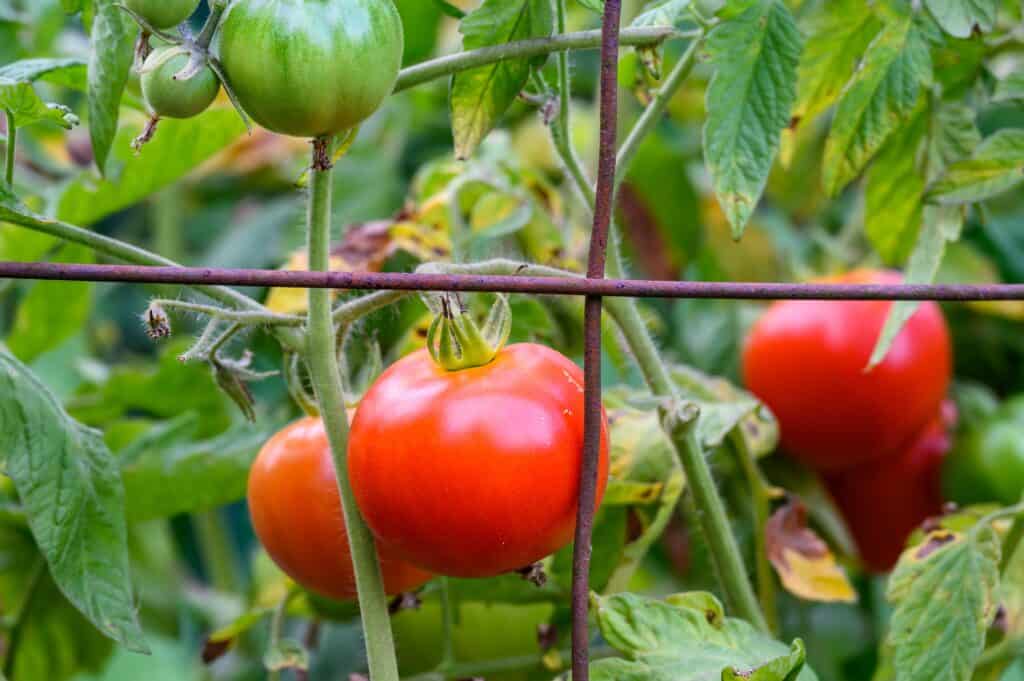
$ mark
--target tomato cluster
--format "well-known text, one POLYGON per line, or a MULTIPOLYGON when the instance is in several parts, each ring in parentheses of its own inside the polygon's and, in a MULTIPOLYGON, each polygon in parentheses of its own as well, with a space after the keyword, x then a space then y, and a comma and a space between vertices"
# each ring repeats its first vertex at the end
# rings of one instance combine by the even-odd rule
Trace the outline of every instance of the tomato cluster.
MULTIPOLYGON (((896 338, 883 362, 868 371, 868 362, 893 303, 883 301, 787 301, 774 303, 754 326, 743 351, 743 372, 746 385, 773 410, 780 423, 783 451, 821 474, 855 535, 866 567, 879 572, 892 567, 909 532, 927 517, 940 512, 939 471, 944 453, 949 449, 948 420, 941 415, 952 372, 951 346, 948 329, 940 308, 934 303, 923 303, 896 338)), ((882 271, 860 270, 828 280, 837 283, 892 283, 900 281, 898 274, 882 271)))
MULTIPOLYGON (((349 478, 362 514, 377 540, 387 590, 392 593, 420 586, 433 573, 464 577, 492 576, 524 568, 558 550, 571 540, 575 525, 583 436, 583 375, 578 366, 558 352, 536 344, 514 344, 503 349, 486 365, 451 371, 437 365, 425 349, 397 361, 379 377, 362 400, 352 421, 348 455, 349 478)), ((261 451, 250 476, 248 497, 255 531, 275 562, 305 588, 336 598, 352 598, 354 587, 343 520, 327 441, 320 421, 307 418, 278 433, 261 451)), ((607 424, 602 422, 598 499, 599 504, 608 474, 607 424)))

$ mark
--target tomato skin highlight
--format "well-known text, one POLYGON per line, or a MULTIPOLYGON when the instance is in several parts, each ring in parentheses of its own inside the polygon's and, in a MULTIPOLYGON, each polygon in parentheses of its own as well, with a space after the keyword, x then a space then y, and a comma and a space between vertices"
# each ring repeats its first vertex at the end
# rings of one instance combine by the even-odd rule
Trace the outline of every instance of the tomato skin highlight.
MULTIPOLYGON (((304 418, 284 428, 264 445, 253 464, 248 481, 249 510, 256 534, 272 559, 287 574, 306 589, 336 600, 354 600, 357 594, 348 541, 327 436, 321 419, 304 418)), ((394 557, 393 552, 377 544, 386 592, 395 594, 415 589, 428 581, 432 575, 394 557)))
POLYGON ((194 117, 206 110, 215 100, 220 88, 220 83, 212 69, 206 66, 190 79, 181 81, 174 80, 173 76, 185 68, 189 60, 188 54, 182 53, 165 59, 164 55, 173 48, 161 48, 151 53, 147 59, 143 68, 150 65, 151 69, 144 71, 140 79, 142 91, 146 102, 153 113, 163 117, 182 119, 194 117))
MULTIPOLYGON (((350 478, 360 510, 374 534, 404 559, 437 573, 461 577, 489 577, 522 568, 554 552, 571 541, 575 526, 583 437, 583 374, 578 366, 559 353, 544 346, 526 343, 507 346, 486 366, 449 372, 437 366, 424 349, 410 354, 385 371, 362 399, 352 423, 348 461, 350 478)), ((597 505, 603 496, 608 474, 608 430, 603 419, 597 505)))
POLYGON ((153 27, 159 29, 168 29, 176 26, 187 20, 198 8, 199 0, 123 0, 125 6, 132 10, 148 22, 153 27))
POLYGON ((401 18, 392 0, 319 0, 236 0, 229 7, 217 32, 214 49, 221 61, 230 84, 245 111, 262 126, 274 132, 300 137, 315 137, 350 130, 375 112, 394 87, 402 61, 403 41, 401 18))
POLYGON ((944 458, 951 448, 952 440, 947 422, 941 416, 934 419, 906 448, 895 455, 861 465, 826 477, 826 486, 843 514, 856 542, 865 566, 870 572, 881 573, 889 571, 896 563, 910 534, 928 518, 942 513, 941 472, 944 458))
MULTIPOLYGON (((868 373, 864 371, 892 305, 890 301, 782 301, 772 304, 753 327, 743 350, 743 376, 747 387, 769 406, 779 421, 783 448, 788 455, 819 471, 837 471, 891 454, 917 433, 935 416, 949 388, 952 370, 952 352, 949 331, 939 306, 932 302, 923 303, 896 338, 884 361, 868 373)), ((826 281, 837 283, 900 283, 899 274, 885 271, 858 270, 826 281)))

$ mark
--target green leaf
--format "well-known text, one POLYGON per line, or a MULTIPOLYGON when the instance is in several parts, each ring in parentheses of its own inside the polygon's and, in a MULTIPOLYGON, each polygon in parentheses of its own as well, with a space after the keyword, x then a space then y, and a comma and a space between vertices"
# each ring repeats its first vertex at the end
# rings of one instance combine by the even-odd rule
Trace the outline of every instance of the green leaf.
POLYGON ((21 362, 0 350, 0 455, 6 458, 6 471, 14 482, 26 512, 30 528, 54 578, 64 595, 103 633, 133 651, 148 651, 136 615, 129 571, 127 537, 124 510, 124 491, 116 461, 103 442, 101 434, 76 422, 21 362))
POLYGON ((968 681, 985 644, 985 634, 995 612, 1000 548, 996 533, 988 524, 974 529, 962 536, 946 531, 932 533, 924 543, 904 553, 890 580, 887 597, 895 605, 887 645, 892 648, 896 681, 968 681))
POLYGON ((269 647, 264 656, 264 667, 269 671, 280 671, 286 669, 308 670, 309 665, 309 655, 307 650, 298 642, 291 639, 282 639, 269 647))
POLYGON ((604 0, 578 0, 579 4, 586 8, 598 13, 602 13, 604 6, 604 0))
POLYGON ((133 59, 133 44, 136 33, 134 25, 126 13, 116 7, 114 0, 95 0, 95 15, 90 34, 91 49, 88 67, 88 95, 89 127, 95 161, 101 175, 106 175, 108 157, 117 131, 121 97, 128 79, 133 59))
POLYGON ((983 140, 975 122, 975 112, 965 104, 954 102, 947 102, 940 105, 938 109, 933 115, 929 144, 927 173, 929 181, 933 181, 949 164, 970 157, 983 140))
MULTIPOLYGON (((19 303, 13 326, 6 340, 10 350, 22 361, 28 362, 56 347, 79 331, 85 325, 92 307, 92 284, 85 282, 41 281, 33 284, 31 290, 19 303)), ((65 244, 56 258, 49 258, 50 262, 79 263, 90 263, 95 260, 92 251, 86 247, 75 244, 65 244)))
POLYGON ((761 681, 812 681, 818 677, 806 666, 803 645, 798 639, 790 648, 760 633, 745 621, 721 616, 722 608, 707 594, 701 599, 670 597, 667 602, 626 593, 608 597, 595 597, 596 616, 603 636, 610 645, 624 654, 626 659, 601 660, 591 664, 592 677, 597 681, 718 681, 722 679, 752 678, 761 681))
POLYGON ((644 9, 632 22, 632 26, 636 27, 655 26, 674 26, 688 15, 692 0, 655 0, 647 5, 644 9))
POLYGON ((78 124, 78 117, 73 114, 70 109, 62 105, 44 102, 38 95, 32 85, 28 82, 19 82, 0 76, 0 111, 6 111, 13 114, 16 128, 20 128, 42 122, 50 122, 65 128, 69 129, 78 124))
POLYGON ((73 58, 63 59, 27 59, 9 63, 0 67, 0 79, 6 79, 17 82, 32 83, 40 80, 80 90, 86 90, 86 62, 73 58))
POLYGON ((975 29, 985 33, 992 30, 995 24, 999 0, 925 0, 925 4, 936 21, 946 32, 955 37, 962 38, 969 38, 975 29))
MULTIPOLYGON (((959 239, 963 221, 963 210, 955 206, 926 206, 923 212, 924 222, 916 244, 909 260, 905 278, 906 284, 930 284, 934 281, 944 256, 947 244, 959 239)), ((922 303, 914 301, 899 301, 894 303, 888 315, 867 367, 872 369, 883 361, 894 341, 906 323, 922 303)))
POLYGON ((136 203, 178 180, 242 135, 246 130, 238 115, 229 107, 215 107, 194 118, 186 120, 162 119, 157 134, 140 155, 134 155, 129 142, 141 130, 142 122, 134 119, 119 131, 112 151, 115 157, 124 167, 118 176, 98 180, 90 173, 84 173, 65 187, 57 202, 57 214, 60 219, 80 225, 88 226, 108 215, 136 203))
POLYGON ((852 75, 871 41, 878 33, 883 24, 874 13, 870 5, 862 0, 838 0, 821 4, 809 17, 806 32, 808 37, 798 70, 798 95, 793 114, 798 123, 813 119, 833 104, 852 75))
POLYGON ((210 440, 197 442, 181 442, 173 446, 147 447, 141 454, 123 465, 122 474, 124 482, 127 514, 133 521, 170 517, 174 515, 212 509, 244 498, 249 469, 259 450, 275 431, 273 427, 265 425, 259 428, 242 425, 210 440))
POLYGON ((908 123, 893 134, 872 163, 866 176, 865 193, 865 229, 868 240, 886 263, 898 263, 907 259, 920 230, 925 179, 921 154, 928 130, 929 115, 927 107, 922 106, 908 123))
POLYGON ((943 204, 959 204, 981 201, 1008 191, 1024 181, 1024 129, 1003 129, 985 139, 970 158, 950 164, 929 190, 928 198, 943 204))
POLYGON ((994 102, 999 102, 1015 100, 1024 100, 1024 69, 1020 69, 1008 75, 1009 76, 997 82, 994 93, 992 98, 994 102))
POLYGON ((859 68, 841 95, 827 140, 824 155, 823 183, 827 194, 834 196, 856 177, 889 137, 913 111, 923 88, 931 81, 932 68, 928 42, 924 33, 915 23, 911 15, 897 17, 886 25, 870 44, 859 68))
POLYGON ((780 0, 759 0, 741 14, 718 25, 708 36, 707 48, 716 72, 708 88, 707 99, 708 118, 704 130, 704 154, 718 199, 730 222, 734 238, 740 237, 763 191, 778 147, 782 129, 788 125, 796 93, 796 73, 802 47, 802 40, 788 7, 780 0))
MULTIPOLYGON (((530 60, 515 59, 475 68, 455 75, 452 82, 450 105, 456 158, 468 159, 479 144, 517 97, 527 82, 530 71, 530 60)), ((485 0, 481 6, 466 17, 460 25, 465 50, 503 44, 511 41, 550 36, 553 28, 550 0, 485 0)))

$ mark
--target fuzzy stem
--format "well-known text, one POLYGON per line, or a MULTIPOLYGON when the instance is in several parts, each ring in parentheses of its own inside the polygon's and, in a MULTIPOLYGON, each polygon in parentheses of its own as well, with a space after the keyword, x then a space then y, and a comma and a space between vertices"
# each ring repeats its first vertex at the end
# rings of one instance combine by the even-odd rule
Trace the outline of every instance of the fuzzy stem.
POLYGON ((209 14, 205 23, 199 35, 196 40, 196 44, 205 50, 209 48, 221 18, 227 7, 227 3, 223 2, 212 2, 209 14))
POLYGON ((761 608, 770 629, 774 633, 778 633, 779 625, 774 573, 768 559, 765 529, 770 516, 772 493, 742 432, 736 430, 730 436, 730 441, 747 479, 753 504, 757 590, 761 608))
POLYGON ((5 182, 13 191, 17 132, 15 125, 15 119, 12 111, 5 110, 6 120, 7 137, 6 146, 5 182))
POLYGON ((286 315, 267 312, 267 313, 231 310, 214 306, 173 299, 154 299, 151 303, 159 305, 167 309, 176 309, 203 315, 222 320, 238 322, 247 325, 278 326, 302 326, 305 322, 304 318, 293 315, 286 315))
MULTIPOLYGON (((439 78, 450 76, 458 72, 511 59, 521 59, 578 49, 594 49, 601 45, 601 31, 594 30, 571 33, 563 33, 551 37, 523 40, 461 52, 428 61, 405 68, 400 72, 394 91, 399 92, 439 78)), ((622 30, 620 41, 623 46, 655 46, 670 38, 685 36, 668 27, 645 27, 622 30)))
MULTIPOLYGON (((399 679, 386 598, 373 538, 359 513, 348 477, 347 460, 348 426, 344 395, 335 351, 336 340, 331 311, 331 291, 324 289, 308 289, 309 323, 307 353, 312 384, 321 408, 321 414, 328 436, 352 558, 363 626, 370 677, 375 681, 395 681, 399 679)), ((318 139, 314 144, 314 156, 310 179, 308 223, 308 260, 310 271, 327 271, 329 266, 331 199, 331 171, 322 161, 330 140, 318 139)))

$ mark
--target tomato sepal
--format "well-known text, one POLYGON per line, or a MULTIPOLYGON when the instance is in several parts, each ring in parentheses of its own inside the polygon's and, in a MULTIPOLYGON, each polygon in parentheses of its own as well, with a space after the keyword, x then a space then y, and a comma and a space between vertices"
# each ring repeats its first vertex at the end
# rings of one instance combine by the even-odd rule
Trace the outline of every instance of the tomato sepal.
POLYGON ((506 296, 498 294, 481 329, 468 311, 464 310, 457 300, 447 294, 441 297, 441 312, 432 322, 427 334, 427 348, 434 362, 450 372, 488 365, 505 346, 511 333, 511 310, 506 296))

